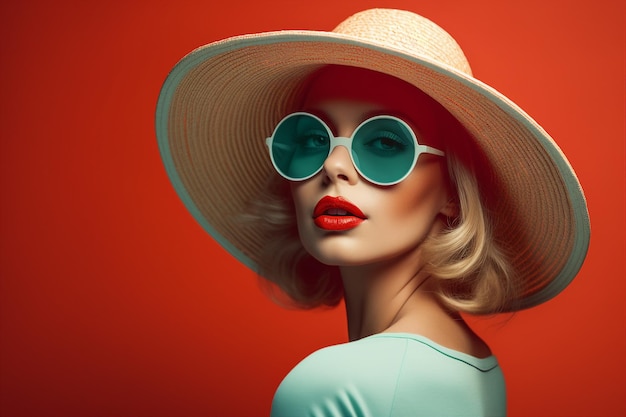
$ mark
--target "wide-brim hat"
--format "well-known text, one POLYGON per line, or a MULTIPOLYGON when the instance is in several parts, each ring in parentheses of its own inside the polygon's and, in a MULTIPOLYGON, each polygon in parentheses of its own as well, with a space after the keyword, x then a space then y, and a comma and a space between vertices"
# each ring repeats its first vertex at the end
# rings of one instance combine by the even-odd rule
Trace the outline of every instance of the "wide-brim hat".
POLYGON ((295 30, 279 31, 237 36, 209 44, 192 51, 173 68, 162 88, 156 109, 156 132, 161 154, 168 174, 178 194, 190 212, 206 231, 236 258, 255 271, 259 271, 261 249, 271 236, 265 236, 258 228, 242 222, 239 215, 262 190, 268 177, 275 174, 265 144, 265 139, 284 115, 294 110, 307 78, 319 68, 331 64, 361 67, 391 75, 415 86, 440 103, 465 127, 475 148, 487 162, 492 183, 497 185, 497 197, 490 200, 488 209, 496 221, 495 238, 504 242, 519 278, 524 284, 524 292, 515 309, 527 308, 544 302, 561 292, 579 271, 587 252, 590 228, 586 202, 579 182, 568 161, 555 142, 529 115, 498 91, 473 77, 468 62, 455 40, 441 28, 429 20, 411 12, 386 9, 371 9, 352 15, 331 32, 295 30))

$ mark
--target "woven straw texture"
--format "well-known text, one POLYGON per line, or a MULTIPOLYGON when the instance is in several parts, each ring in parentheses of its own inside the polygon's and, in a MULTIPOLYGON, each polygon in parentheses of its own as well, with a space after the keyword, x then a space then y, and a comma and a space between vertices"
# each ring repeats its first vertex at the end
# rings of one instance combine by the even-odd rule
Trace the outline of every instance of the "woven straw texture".
POLYGON ((404 11, 376 9, 359 13, 343 22, 333 32, 285 31, 235 37, 199 48, 180 61, 170 74, 163 87, 157 108, 157 135, 165 166, 178 193, 196 219, 213 237, 236 257, 254 270, 258 270, 260 249, 270 238, 248 225, 243 226, 237 217, 260 192, 268 176, 274 173, 263 141, 283 115, 294 110, 304 81, 313 71, 327 64, 350 65, 379 71, 407 81, 436 99, 466 127, 479 151, 488 162, 494 198, 486 202, 496 218, 496 238, 505 243, 518 273, 525 279, 525 295, 518 308, 531 307, 552 298, 566 287, 578 271, 586 254, 589 238, 589 222, 584 197, 576 176, 559 148, 543 129, 506 97, 472 77, 470 67, 458 44, 442 29, 423 17, 404 11))

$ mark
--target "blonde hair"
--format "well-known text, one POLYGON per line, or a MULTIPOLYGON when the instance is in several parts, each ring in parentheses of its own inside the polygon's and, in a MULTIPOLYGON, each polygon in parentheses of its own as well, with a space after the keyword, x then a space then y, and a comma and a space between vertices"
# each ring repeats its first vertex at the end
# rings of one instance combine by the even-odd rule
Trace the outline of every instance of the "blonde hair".
POLYGON ((519 292, 508 257, 494 236, 490 213, 483 203, 484 194, 480 190, 476 176, 452 153, 447 155, 447 159, 451 182, 457 194, 458 216, 450 220, 447 228, 441 233, 426 240, 422 246, 422 255, 427 261, 425 270, 435 277, 439 290, 438 294, 443 303, 453 310, 477 314, 490 314, 510 310, 518 298, 519 292))

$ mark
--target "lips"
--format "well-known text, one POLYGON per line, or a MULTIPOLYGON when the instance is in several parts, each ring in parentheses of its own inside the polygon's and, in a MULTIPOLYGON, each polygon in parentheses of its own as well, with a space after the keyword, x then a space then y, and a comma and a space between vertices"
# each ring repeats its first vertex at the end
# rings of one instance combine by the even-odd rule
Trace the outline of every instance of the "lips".
POLYGON ((359 208, 341 197, 337 197, 325 196, 319 201, 314 210, 313 216, 314 222, 321 229, 333 231, 342 231, 352 229, 356 227, 366 219, 366 217, 359 208))

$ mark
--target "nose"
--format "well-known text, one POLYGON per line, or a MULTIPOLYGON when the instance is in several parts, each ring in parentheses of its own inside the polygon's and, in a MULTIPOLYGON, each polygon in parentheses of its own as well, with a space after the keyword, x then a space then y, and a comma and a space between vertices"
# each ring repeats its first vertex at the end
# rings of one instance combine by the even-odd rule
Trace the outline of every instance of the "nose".
POLYGON ((334 147, 334 148, 326 159, 323 165, 323 172, 328 182, 346 182, 351 185, 354 185, 358 180, 358 174, 352 162, 348 149, 342 145, 334 147))

